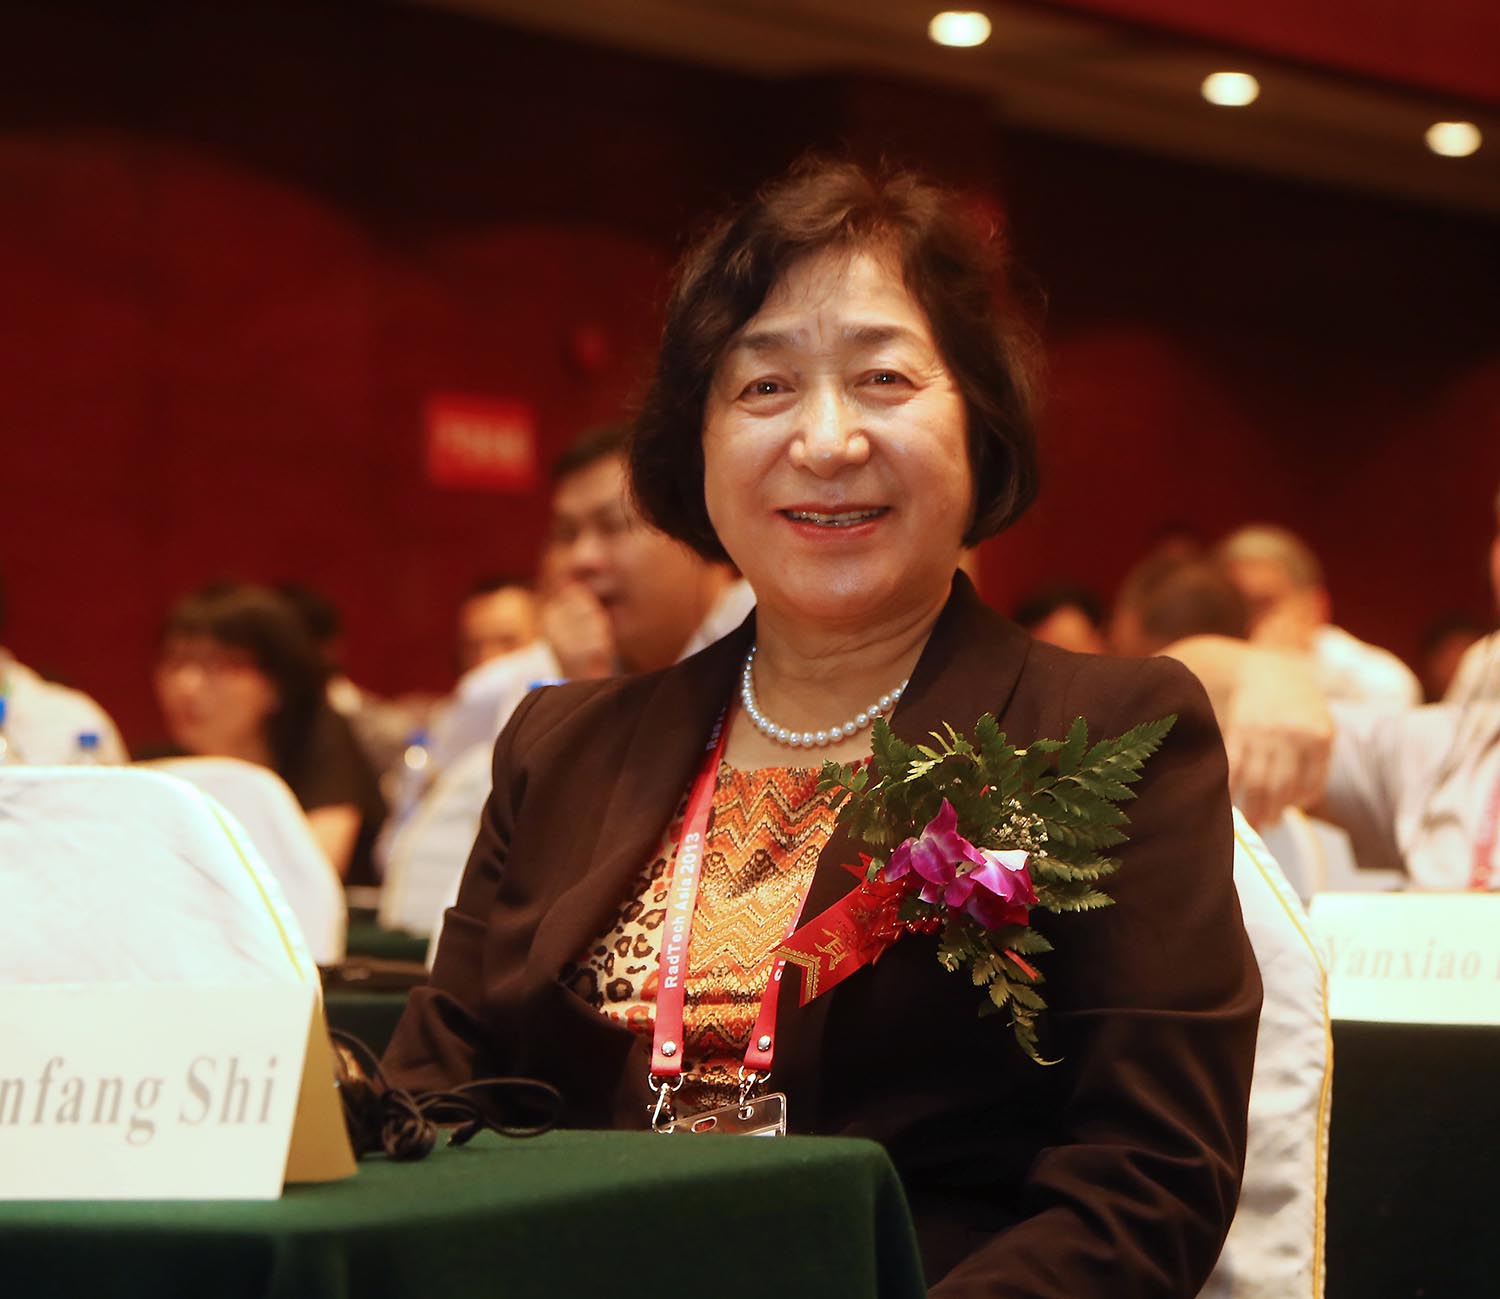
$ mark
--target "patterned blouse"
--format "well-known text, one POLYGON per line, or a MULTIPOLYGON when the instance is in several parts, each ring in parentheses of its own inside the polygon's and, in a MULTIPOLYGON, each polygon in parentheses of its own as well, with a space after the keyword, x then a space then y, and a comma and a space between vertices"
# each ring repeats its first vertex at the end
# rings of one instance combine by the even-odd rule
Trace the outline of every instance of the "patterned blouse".
MULTIPOLYGON (((684 1009, 685 1079, 678 1101, 679 1113, 726 1104, 737 1096, 737 1076, 771 971, 774 952, 809 890, 818 858, 836 823, 826 795, 817 794, 818 768, 736 769, 723 762, 718 772, 690 938, 684 1009)), ((674 858, 686 807, 685 795, 655 855, 639 875, 612 927, 563 972, 563 980, 574 992, 604 1014, 650 1040, 654 1030, 659 958, 674 858)))

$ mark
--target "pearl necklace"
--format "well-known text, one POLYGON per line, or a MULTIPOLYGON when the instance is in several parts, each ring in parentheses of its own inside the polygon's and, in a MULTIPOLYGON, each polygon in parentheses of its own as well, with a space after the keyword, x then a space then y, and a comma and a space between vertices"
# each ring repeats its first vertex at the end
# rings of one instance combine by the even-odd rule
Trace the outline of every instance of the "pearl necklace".
POLYGON ((850 738, 872 724, 877 717, 889 712, 900 698, 910 680, 904 680, 888 694, 882 695, 876 702, 847 721, 826 730, 799 732, 778 726, 762 713, 756 701, 753 684, 753 665, 757 647, 753 645, 747 654, 742 672, 740 695, 743 707, 757 730, 772 741, 792 747, 821 747, 850 738))

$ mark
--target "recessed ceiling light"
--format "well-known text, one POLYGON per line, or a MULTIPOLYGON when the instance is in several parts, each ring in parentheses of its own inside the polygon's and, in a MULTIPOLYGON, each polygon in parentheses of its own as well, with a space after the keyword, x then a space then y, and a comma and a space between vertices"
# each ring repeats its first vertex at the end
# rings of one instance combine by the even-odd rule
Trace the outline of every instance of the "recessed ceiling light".
POLYGON ((1482 134, 1473 123, 1465 121, 1445 121, 1435 123, 1428 128, 1425 134, 1426 144, 1432 152, 1445 157, 1466 157, 1476 152, 1482 144, 1482 134))
POLYGON ((976 47, 987 41, 991 33, 991 22, 984 13, 973 11, 944 11, 936 14, 929 22, 928 32, 931 40, 941 45, 953 47, 976 47))
POLYGON ((1201 94, 1209 102, 1219 106, 1236 107, 1249 105, 1257 99, 1259 94, 1259 84, 1256 78, 1248 73, 1229 71, 1214 72, 1203 80, 1201 94))

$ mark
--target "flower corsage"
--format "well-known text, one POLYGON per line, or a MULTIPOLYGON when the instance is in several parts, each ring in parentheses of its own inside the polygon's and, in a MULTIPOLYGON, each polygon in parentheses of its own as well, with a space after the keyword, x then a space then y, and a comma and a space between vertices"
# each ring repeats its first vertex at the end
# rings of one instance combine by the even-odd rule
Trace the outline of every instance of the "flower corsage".
POLYGON ((1090 746, 1086 722, 1077 718, 1064 740, 1040 739, 1023 748, 1011 744, 988 713, 975 724, 972 741, 948 726, 932 745, 906 745, 882 720, 876 723, 870 764, 824 764, 818 789, 831 793, 840 826, 870 851, 853 870, 862 882, 849 896, 805 927, 781 950, 804 971, 804 1001, 831 985, 870 962, 904 933, 938 934, 937 959, 950 972, 966 966, 975 985, 986 990, 980 1014, 1008 1011, 1015 1040, 1031 1059, 1042 1064, 1035 1025, 1046 1004, 1038 989, 1045 979, 1034 959, 1052 947, 1029 923, 1032 909, 1072 913, 1106 907, 1113 900, 1096 886, 1120 866, 1108 852, 1126 840, 1127 817, 1118 805, 1135 797, 1131 787, 1176 720, 1175 714, 1090 746))

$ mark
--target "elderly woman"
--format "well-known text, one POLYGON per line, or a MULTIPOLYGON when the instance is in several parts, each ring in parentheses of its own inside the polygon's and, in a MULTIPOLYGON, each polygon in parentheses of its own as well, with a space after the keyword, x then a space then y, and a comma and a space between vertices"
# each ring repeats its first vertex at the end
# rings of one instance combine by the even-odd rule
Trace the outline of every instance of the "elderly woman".
POLYGON ((1202 689, 1173 661, 1088 658, 1038 644, 982 604, 956 567, 962 549, 1006 527, 1032 498, 1035 479, 1024 330, 994 303, 997 268, 950 196, 910 177, 871 178, 849 165, 805 165, 716 229, 682 266, 633 452, 633 487, 649 519, 703 555, 731 558, 756 590, 758 610, 737 632, 663 673, 534 691, 496 746, 492 795, 427 987, 416 991, 386 1061, 404 1085, 430 1089, 488 1074, 532 1074, 559 1086, 574 1126, 646 1127, 656 1064, 675 1053, 688 1068, 677 1111, 697 1111, 729 1097, 742 1062, 772 1075, 792 1132, 867 1136, 885 1144, 903 1178, 935 1295, 1194 1296, 1211 1269, 1235 1208, 1261 988, 1232 887, 1230 810, 1223 747, 1202 689), (877 714, 913 742, 947 722, 966 730, 987 710, 1013 738, 1060 736, 1080 714, 1102 735, 1175 712, 1179 720, 1140 784, 1110 910, 1036 921, 1056 948, 1047 964, 1046 1069, 1026 1058, 999 1020, 978 1017, 972 982, 939 967, 932 937, 914 937, 803 1007, 789 978, 777 991, 773 953, 797 915, 815 916, 850 890, 857 851, 816 789, 820 761, 867 757, 877 714), (704 809, 685 808, 691 788, 712 795, 685 971, 680 1044, 657 1024, 671 889, 704 809), (720 718, 723 742, 704 759, 720 718))

